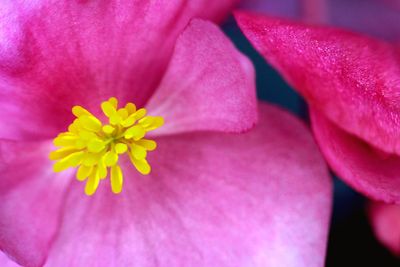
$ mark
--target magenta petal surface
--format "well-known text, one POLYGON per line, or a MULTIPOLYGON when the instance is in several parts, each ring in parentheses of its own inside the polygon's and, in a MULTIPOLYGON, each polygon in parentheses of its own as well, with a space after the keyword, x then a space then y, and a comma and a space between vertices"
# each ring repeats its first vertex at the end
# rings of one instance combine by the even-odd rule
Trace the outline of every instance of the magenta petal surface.
POLYGON ((123 193, 114 196, 108 187, 103 184, 92 198, 83 195, 81 186, 77 183, 71 188, 65 207, 61 228, 50 253, 46 266, 69 267, 91 266, 95 267, 118 266, 142 266, 241 267, 273 266, 278 267, 323 267, 331 203, 331 182, 325 165, 309 133, 302 123, 279 109, 262 104, 260 113, 261 123, 248 133, 239 135, 200 132, 158 137, 158 149, 148 156, 153 168, 149 176, 141 176, 127 163, 124 167, 125 177, 123 193))
POLYGON ((0 252, 0 266, 5 267, 21 267, 21 266, 10 259, 7 255, 2 252, 0 252))
POLYGON ((242 132, 252 127, 257 119, 257 109, 254 70, 250 61, 240 53, 218 27, 209 22, 198 20, 193 20, 178 39, 168 70, 159 87, 146 107, 155 114, 163 116, 166 122, 164 126, 156 131, 158 135, 198 130, 212 130, 230 132, 242 132))
POLYGON ((358 138, 342 130, 320 114, 312 110, 311 114, 313 129, 316 139, 326 159, 333 170, 344 180, 354 188, 371 198, 377 200, 400 203, 400 157, 396 155, 386 153, 372 147, 358 138))
POLYGON ((400 117, 400 52, 388 43, 332 28, 312 26, 246 13, 237 13, 236 18, 243 32, 268 62, 272 64, 286 79, 291 85, 305 97, 309 104, 345 130, 351 132, 384 151, 400 154, 400 129, 399 125, 400 117))
POLYGON ((28 3, 24 1, 5 1, 0 4, 0 109, 3 115, 0 125, 0 137, 15 139, 34 139, 52 137, 64 128, 72 118, 70 110, 73 105, 78 104, 97 111, 99 103, 110 96, 115 96, 124 101, 130 100, 140 106, 144 104, 160 81, 170 58, 176 38, 192 17, 200 17, 213 20, 222 20, 236 1, 228 0, 218 1, 212 4, 206 0, 185 1, 181 0, 150 1, 146 0, 134 1, 117 0, 107 1, 59 1, 41 0, 28 3))
POLYGON ((378 240, 390 250, 393 254, 400 256, 400 217, 400 206, 391 204, 387 204, 379 202, 372 202, 369 206, 368 211, 371 225, 378 240))
POLYGON ((50 161, 46 158, 51 148, 51 144, 47 143, 27 143, 8 141, 0 141, 0 249, 11 255, 23 266, 41 266, 44 262, 53 237, 57 229, 59 221, 60 209, 66 187, 70 180, 68 176, 70 173, 57 174, 53 173, 50 161))

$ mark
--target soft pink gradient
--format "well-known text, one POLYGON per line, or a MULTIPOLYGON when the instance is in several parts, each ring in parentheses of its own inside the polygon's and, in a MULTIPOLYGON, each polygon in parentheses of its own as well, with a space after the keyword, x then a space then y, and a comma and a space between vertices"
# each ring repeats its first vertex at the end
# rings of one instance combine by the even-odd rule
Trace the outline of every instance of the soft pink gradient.
POLYGON ((19 260, 22 265, 31 266, 38 266, 45 256, 50 246, 50 242, 56 232, 58 227, 60 211, 72 173, 71 171, 59 174, 55 174, 52 170, 52 163, 48 158, 48 154, 53 148, 51 142, 21 142, 0 140, 0 168, 1 172, 0 187, 0 248, 19 260))
POLYGON ((324 0, 328 3, 327 8, 329 16, 328 23, 335 26, 344 27, 352 30, 393 41, 400 41, 400 25, 399 21, 400 15, 400 0, 324 0))
POLYGON ((368 210, 369 216, 373 230, 378 240, 390 250, 394 255, 400 256, 400 206, 396 205, 387 204, 378 202, 373 202, 369 204, 368 210))
POLYGON ((1 109, 5 118, 0 126, 2 136, 15 140, 0 139, 0 169, 2 174, 0 186, 0 248, 23 266, 76 267, 145 266, 215 266, 224 267, 283 266, 323 267, 331 205, 331 182, 325 165, 307 129, 296 119, 277 109, 263 104, 259 112, 262 122, 253 130, 242 135, 231 133, 247 131, 257 120, 254 78, 252 66, 233 46, 218 28, 210 22, 195 19, 187 26, 190 17, 206 13, 219 19, 231 2, 182 1, 128 3, 99 1, 95 2, 38 1, 24 7, 8 4, 1 15, 7 18, 6 26, 15 26, 16 33, 1 43, 10 42, 16 46, 2 45, 11 52, 0 55, 0 83, 1 109), (167 135, 157 136, 158 148, 148 156, 153 170, 150 176, 140 176, 128 162, 124 163, 124 189, 120 195, 113 195, 106 180, 93 197, 84 196, 82 184, 73 179, 74 172, 53 173, 47 155, 52 149, 49 138, 70 124, 70 109, 73 104, 83 105, 97 114, 99 102, 110 96, 144 105, 155 90, 154 100, 150 98, 148 105, 150 114, 167 102, 165 111, 167 135), (168 125, 183 116, 185 121, 173 127, 168 125), (176 37, 184 27, 183 31, 175 45, 176 37))
POLYGON ((6 138, 30 140, 51 138, 64 129, 66 122, 72 120, 71 106, 78 104, 92 109, 97 108, 99 102, 111 96, 143 106, 160 81, 168 63, 177 37, 192 17, 198 17, 220 21, 234 5, 235 0, 223 0, 212 4, 206 0, 185 1, 181 0, 167 1, 150 1, 146 0, 134 1, 117 0, 109 1, 53 1, 47 0, 26 2, 5 0, 0 5, 0 106, 3 116, 0 122, 0 137, 6 138))
POLYGON ((395 41, 400 41, 400 25, 399 21, 400 13, 400 0, 249 0, 241 2, 240 8, 253 11, 261 12, 264 14, 284 17, 304 21, 321 24, 337 26, 372 35, 377 37, 395 41))
POLYGON ((302 9, 303 5, 303 1, 299 0, 246 0, 240 2, 239 7, 241 9, 249 10, 276 16, 289 17, 287 18, 298 19, 303 16, 302 9))
POLYGON ((399 126, 400 116, 400 52, 393 46, 385 42, 337 29, 319 26, 308 26, 304 24, 247 13, 237 13, 236 18, 242 30, 251 42, 270 64, 274 66, 293 87, 304 96, 315 112, 314 128, 320 147, 334 170, 356 189, 375 199, 392 202, 400 202, 400 174, 399 170, 400 154, 400 130, 399 126))
POLYGON ((0 252, 0 266, 5 267, 21 267, 20 265, 16 263, 12 260, 6 255, 2 252, 0 252))

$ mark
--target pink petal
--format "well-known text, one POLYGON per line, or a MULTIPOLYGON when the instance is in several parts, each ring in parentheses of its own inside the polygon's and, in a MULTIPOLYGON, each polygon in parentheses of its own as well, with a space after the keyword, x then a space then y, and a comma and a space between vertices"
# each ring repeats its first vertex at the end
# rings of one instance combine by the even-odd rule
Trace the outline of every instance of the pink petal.
POLYGON ((1 227, 0 232, 0 248, 17 259, 18 263, 24 266, 41 266, 44 261, 59 223, 59 212, 66 187, 70 180, 67 172, 60 175, 53 173, 51 163, 47 158, 48 153, 51 147, 49 143, 28 143, 9 141, 0 141, 0 223, 1 227))
POLYGON ((369 206, 368 210, 371 223, 376 236, 378 240, 396 255, 400 256, 400 206, 396 205, 387 204, 378 202, 372 202, 369 206))
POLYGON ((359 35, 327 27, 307 26, 302 24, 246 13, 237 13, 236 18, 242 30, 267 61, 277 68, 290 84, 303 95, 312 106, 342 128, 387 152, 400 154, 400 129, 399 125, 400 117, 400 82, 400 52, 389 44, 359 35))
POLYGON ((193 20, 179 38, 177 42, 173 56, 165 76, 156 92, 147 105, 148 109, 155 114, 163 116, 166 122, 164 126, 157 130, 157 134, 173 133, 198 130, 217 130, 231 132, 241 132, 250 128, 255 124, 257 119, 256 94, 254 72, 251 62, 237 50, 227 37, 212 23, 200 20, 193 20))
POLYGON ((376 200, 400 203, 400 156, 386 153, 376 149, 354 136, 344 131, 335 125, 323 116, 312 110, 311 115, 313 128, 316 139, 326 159, 331 167, 338 175, 355 189, 376 200))
POLYGON ((128 163, 124 166, 125 178, 123 193, 114 196, 106 185, 101 185, 99 191, 91 198, 83 195, 81 185, 77 183, 70 190, 60 231, 45 266, 69 267, 86 266, 189 266, 194 267, 201 266, 236 267, 241 266, 323 267, 331 205, 332 189, 326 167, 310 135, 302 123, 281 110, 263 104, 260 112, 261 124, 248 133, 240 135, 201 132, 159 137, 157 150, 149 154, 153 169, 149 177, 140 176, 128 163))
POLYGON ((0 253, 0 266, 5 267, 22 267, 10 259, 7 255, 1 252, 0 253))
POLYGON ((207 19, 221 20, 237 0, 228 0, 218 1, 212 4, 208 0, 134 1, 119 0, 107 1, 59 1, 41 0, 28 4, 18 1, 6 1, 0 7, 0 110, 4 116, 0 122, 0 137, 15 139, 32 139, 52 137, 65 128, 72 118, 70 108, 77 103, 97 112, 100 102, 111 96, 115 96, 124 101, 134 101, 139 106, 143 105, 159 83, 171 55, 176 38, 191 18, 199 16, 207 19))

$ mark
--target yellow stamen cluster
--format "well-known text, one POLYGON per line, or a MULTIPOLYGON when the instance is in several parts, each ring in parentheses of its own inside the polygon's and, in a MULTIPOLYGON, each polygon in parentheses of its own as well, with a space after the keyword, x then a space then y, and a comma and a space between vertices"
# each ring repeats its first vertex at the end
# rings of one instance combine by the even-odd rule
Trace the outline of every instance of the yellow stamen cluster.
POLYGON ((88 196, 94 194, 99 185, 100 180, 106 178, 110 172, 111 188, 114 193, 120 193, 122 189, 123 179, 123 174, 120 166, 118 162, 120 155, 127 153, 132 163, 139 172, 145 175, 150 173, 151 168, 146 159, 147 151, 153 151, 156 147, 156 142, 152 140, 143 139, 147 132, 154 130, 163 125, 164 121, 162 117, 146 116, 146 110, 143 108, 139 109, 132 103, 127 103, 124 108, 118 108, 118 102, 116 98, 112 97, 107 101, 102 102, 101 108, 110 123, 103 125, 101 121, 87 110, 80 106, 73 106, 72 113, 77 117, 69 126, 67 132, 60 133, 53 142, 58 149, 50 153, 49 159, 58 161, 53 166, 54 172, 60 172, 71 167, 78 167, 76 176, 79 181, 86 181, 85 192, 88 196))

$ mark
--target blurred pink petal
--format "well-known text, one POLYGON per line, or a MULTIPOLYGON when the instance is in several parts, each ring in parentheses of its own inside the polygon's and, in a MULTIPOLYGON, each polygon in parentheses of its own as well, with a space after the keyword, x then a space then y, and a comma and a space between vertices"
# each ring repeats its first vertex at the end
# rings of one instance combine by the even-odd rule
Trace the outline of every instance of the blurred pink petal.
POLYGON ((329 164, 341 178, 354 188, 364 194, 373 199, 388 202, 395 202, 400 203, 400 157, 396 155, 388 154, 378 150, 354 136, 346 132, 331 122, 320 113, 311 111, 311 115, 313 130, 317 141, 325 157, 329 164))
POLYGON ((254 11, 276 16, 281 16, 296 19, 302 17, 302 1, 298 0, 244 0, 246 1, 241 1, 239 7, 242 9, 254 11))
POLYGON ((261 16, 242 13, 237 13, 236 17, 242 29, 251 42, 272 65, 279 70, 289 83, 305 97, 311 105, 341 127, 383 150, 392 153, 400 153, 400 128, 398 127, 400 119, 400 109, 398 105, 400 101, 400 55, 399 50, 387 43, 348 32, 326 27, 308 26, 298 23, 261 16))
POLYGON ((260 12, 264 14, 285 17, 305 21, 343 27, 356 31, 391 40, 396 40, 400 41, 400 25, 399 21, 400 13, 400 0, 303 0, 250 0, 242 2, 240 7, 243 9, 260 12))
POLYGON ((392 205, 378 202, 374 202, 370 204, 368 211, 371 223, 374 231, 379 241, 389 249, 390 249, 393 254, 400 256, 400 206, 396 205, 392 205))
POLYGON ((327 3, 327 8, 329 16, 328 23, 332 25, 343 27, 356 31, 369 34, 378 37, 393 40, 400 41, 400 25, 399 21, 400 15, 400 0, 332 0, 326 1, 327 3))
POLYGON ((309 133, 301 122, 276 108, 262 104, 260 114, 260 124, 248 133, 239 136, 217 133, 190 133, 158 138, 158 152, 151 154, 150 159, 154 164, 154 170, 149 177, 142 177, 130 166, 131 173, 127 175, 126 188, 119 196, 114 195, 103 185, 91 199, 83 196, 75 182, 69 192, 59 233, 50 252, 45 266, 71 267, 80 266, 230 266, 271 266, 278 267, 323 266, 331 206, 331 183, 325 166, 309 133))
POLYGON ((1 252, 0 253, 0 266, 5 267, 22 267, 16 263, 9 258, 8 256, 1 252))
POLYGON ((96 107, 99 102, 111 96, 115 96, 124 101, 129 100, 134 101, 139 106, 143 105, 159 83, 167 65, 177 36, 191 18, 198 16, 209 19, 220 20, 224 17, 236 1, 226 0, 213 3, 204 0, 186 1, 127 1, 121 0, 89 2, 75 1, 58 1, 42 0, 29 3, 18 1, 5 1, 0 4, 0 105, 3 117, 0 123, 0 137, 15 139, 42 139, 51 137, 63 130, 64 122, 73 120, 69 109, 77 103, 90 109, 96 107))
POLYGON ((60 211, 64 194, 70 181, 71 172, 56 174, 52 171, 51 163, 47 156, 52 147, 50 142, 36 142, 32 143, 1 140, 0 145, 0 169, 1 173, 0 186, 0 223, 1 227, 0 242, 0 248, 19 260, 19 263, 25 266, 38 266, 43 264, 52 240, 58 227, 60 211))
POLYGON ((393 8, 396 8, 400 10, 400 0, 384 0, 385 3, 389 5, 393 8))
POLYGON ((241 9, 248 10, 265 14, 269 15, 301 20, 316 22, 325 22, 327 19, 327 4, 328 0, 249 0, 247 1, 241 1, 239 8, 241 9))
POLYGON ((157 131, 157 135, 162 134, 198 130, 217 130, 231 132, 241 132, 250 128, 257 122, 256 91, 254 81, 254 72, 251 62, 237 50, 227 37, 215 26, 210 23, 198 20, 193 20, 178 40, 169 67, 161 84, 146 107, 155 114, 163 114, 166 124, 157 131))

